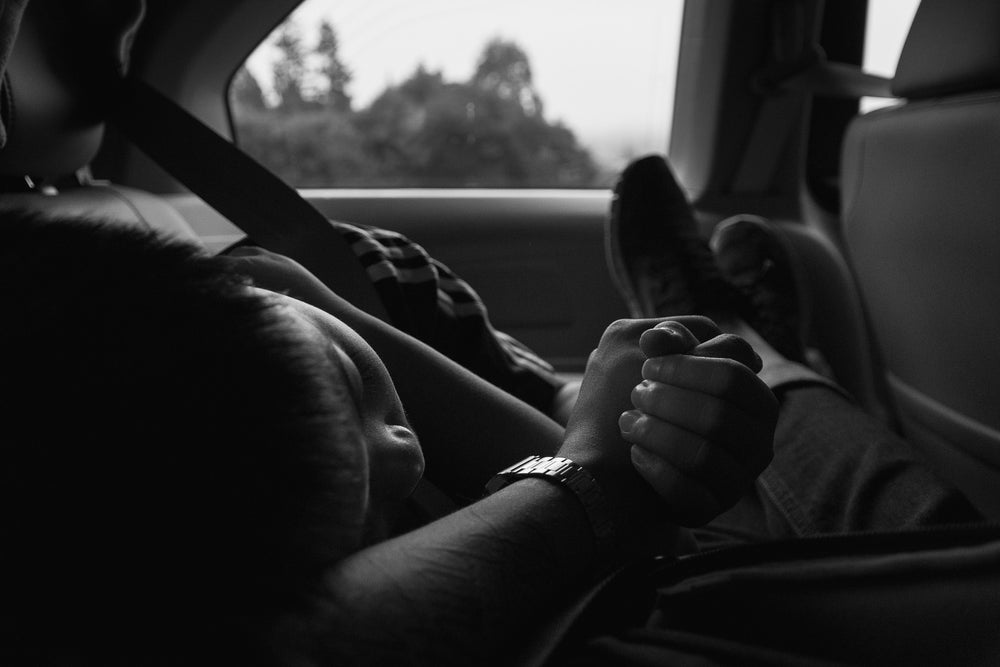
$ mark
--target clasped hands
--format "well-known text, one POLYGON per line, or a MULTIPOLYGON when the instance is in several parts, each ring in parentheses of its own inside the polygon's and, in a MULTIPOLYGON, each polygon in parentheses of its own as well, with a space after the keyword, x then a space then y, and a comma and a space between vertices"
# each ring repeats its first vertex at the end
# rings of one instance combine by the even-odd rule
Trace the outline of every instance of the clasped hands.
POLYGON ((742 338, 721 332, 714 322, 698 315, 659 320, 621 320, 610 325, 590 359, 560 454, 592 469, 602 484, 610 488, 611 499, 623 502, 632 511, 640 506, 659 505, 657 515, 681 526, 701 526, 734 505, 771 461, 778 404, 771 390, 755 375, 761 368, 760 358, 742 338))

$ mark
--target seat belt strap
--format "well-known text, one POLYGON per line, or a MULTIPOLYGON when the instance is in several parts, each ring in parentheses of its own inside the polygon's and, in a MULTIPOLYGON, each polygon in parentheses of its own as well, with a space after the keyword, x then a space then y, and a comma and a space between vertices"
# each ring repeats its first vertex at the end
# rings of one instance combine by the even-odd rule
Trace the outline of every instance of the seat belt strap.
POLYGON ((316 208, 278 177, 174 102, 141 80, 126 78, 122 83, 119 97, 110 112, 110 121, 146 155, 250 237, 257 245, 296 260, 339 295, 369 314, 389 322, 387 311, 360 260, 342 236, 316 208))
POLYGON ((804 6, 799 0, 780 0, 773 5, 774 54, 770 65, 754 78, 754 89, 763 96, 740 163, 734 175, 731 186, 732 192, 740 194, 760 194, 769 190, 794 131, 800 128, 804 99, 799 93, 854 99, 867 96, 892 97, 890 79, 863 72, 858 66, 829 62, 818 44, 803 40, 804 30, 808 23, 804 6))
POLYGON ((793 129, 799 126, 793 119, 801 108, 801 97, 793 93, 806 93, 814 95, 854 99, 867 96, 876 97, 894 97, 890 91, 891 79, 864 72, 855 66, 819 60, 801 70, 772 81, 760 81, 759 88, 766 97, 760 107, 742 160, 734 178, 732 189, 734 193, 762 193, 769 188, 793 129))
POLYGON ((870 97, 893 98, 890 78, 865 72, 859 66, 819 60, 806 69, 793 73, 784 78, 769 83, 777 95, 784 91, 808 92, 815 95, 848 99, 858 99, 862 97, 870 97))
POLYGON ((769 64, 752 81, 753 87, 762 97, 739 164, 729 187, 734 194, 758 194, 768 192, 793 133, 799 127, 804 102, 802 96, 785 92, 775 93, 762 85, 775 78, 783 78, 790 72, 799 70, 812 64, 819 56, 812 42, 811 23, 803 0, 774 0, 771 7, 771 56, 769 64))
POLYGON ((735 194, 759 194, 768 192, 794 129, 799 127, 799 115, 801 108, 801 100, 798 96, 786 93, 767 96, 761 103, 738 168, 733 178, 730 190, 735 194))

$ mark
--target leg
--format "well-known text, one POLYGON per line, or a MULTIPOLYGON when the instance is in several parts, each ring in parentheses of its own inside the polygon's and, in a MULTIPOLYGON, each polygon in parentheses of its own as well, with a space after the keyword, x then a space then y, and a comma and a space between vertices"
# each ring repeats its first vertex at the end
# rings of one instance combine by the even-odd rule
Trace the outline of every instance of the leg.
POLYGON ((774 460, 751 492, 736 507, 695 533, 701 547, 860 530, 888 530, 939 523, 961 523, 982 519, 961 494, 934 476, 907 444, 857 407, 837 384, 802 365, 807 358, 802 322, 805 307, 795 281, 795 266, 788 247, 763 219, 744 215, 720 225, 712 240, 714 263, 704 261, 709 247, 698 237, 693 212, 663 161, 649 157, 628 167, 616 189, 616 202, 606 231, 612 272, 636 316, 668 316, 697 312, 714 318, 720 327, 749 341, 765 363, 760 375, 781 401, 774 460), (728 290, 719 288, 720 276, 732 287, 728 290))
POLYGON ((916 456, 912 448, 852 402, 842 390, 809 369, 782 358, 744 324, 733 331, 749 339, 766 364, 761 374, 773 389, 781 404, 774 445, 774 461, 758 480, 753 491, 728 512, 694 533, 701 549, 738 543, 858 531, 896 530, 921 526, 975 522, 983 519, 962 494, 937 477, 916 456))
POLYGON ((932 474, 929 468, 916 459, 911 448, 882 425, 834 391, 820 385, 803 385, 778 392, 782 405, 775 440, 775 459, 749 494, 737 506, 694 534, 701 549, 735 543, 859 531, 894 530, 922 526, 980 522, 982 517, 959 492, 932 474))

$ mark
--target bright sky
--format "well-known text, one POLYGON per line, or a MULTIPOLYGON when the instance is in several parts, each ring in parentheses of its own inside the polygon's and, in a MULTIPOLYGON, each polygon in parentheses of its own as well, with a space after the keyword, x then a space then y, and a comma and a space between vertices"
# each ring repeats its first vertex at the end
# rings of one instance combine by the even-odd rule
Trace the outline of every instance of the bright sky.
MULTIPOLYGON (((349 89, 358 108, 367 105, 386 85, 404 81, 420 62, 431 70, 441 69, 448 80, 468 79, 485 43, 496 36, 513 40, 525 50, 532 65, 535 83, 545 104, 546 118, 566 123, 603 163, 619 169, 626 155, 652 151, 666 152, 669 139, 683 0, 507 0, 501 4, 493 0, 307 0, 293 15, 308 46, 314 42, 319 22, 325 17, 335 26, 341 43, 340 56, 355 76, 349 89)), ((870 71, 890 76, 919 0, 870 0, 865 66, 870 71)), ((266 45, 251 56, 248 66, 266 87, 275 51, 266 45)))
MULTIPOLYGON (((514 41, 524 49, 532 66, 535 84, 544 102, 546 118, 565 122, 602 162, 618 165, 626 152, 667 151, 683 0, 508 0, 502 3, 486 0, 308 0, 293 14, 307 44, 312 44, 321 18, 328 18, 339 34, 341 59, 355 75, 349 90, 358 108, 366 105, 389 84, 405 81, 420 62, 432 70, 441 69, 448 80, 468 80, 485 43, 497 36, 514 41)), ((262 84, 268 80, 273 49, 261 48, 247 63, 262 84)))
MULTIPOLYGON (((869 0, 866 30, 865 53, 863 65, 867 71, 889 77, 893 76, 901 49, 920 0, 869 0)), ((893 103, 892 99, 864 98, 861 102, 861 111, 868 111, 893 103)))

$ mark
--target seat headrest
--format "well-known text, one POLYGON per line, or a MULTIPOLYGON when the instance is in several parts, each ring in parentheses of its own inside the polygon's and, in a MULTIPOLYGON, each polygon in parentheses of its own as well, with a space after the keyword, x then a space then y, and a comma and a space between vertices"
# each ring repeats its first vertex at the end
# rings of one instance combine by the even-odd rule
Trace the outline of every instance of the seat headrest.
POLYGON ((72 173, 89 163, 100 147, 106 111, 125 67, 125 58, 144 9, 142 0, 89 1, 30 0, 24 13, 8 60, 4 81, 5 95, 9 102, 9 116, 5 118, 7 141, 0 153, 0 176, 56 177, 72 173))
POLYGON ((996 88, 1000 88, 1000 3, 995 0, 921 0, 903 48, 892 85, 892 92, 899 97, 917 99, 996 88))

